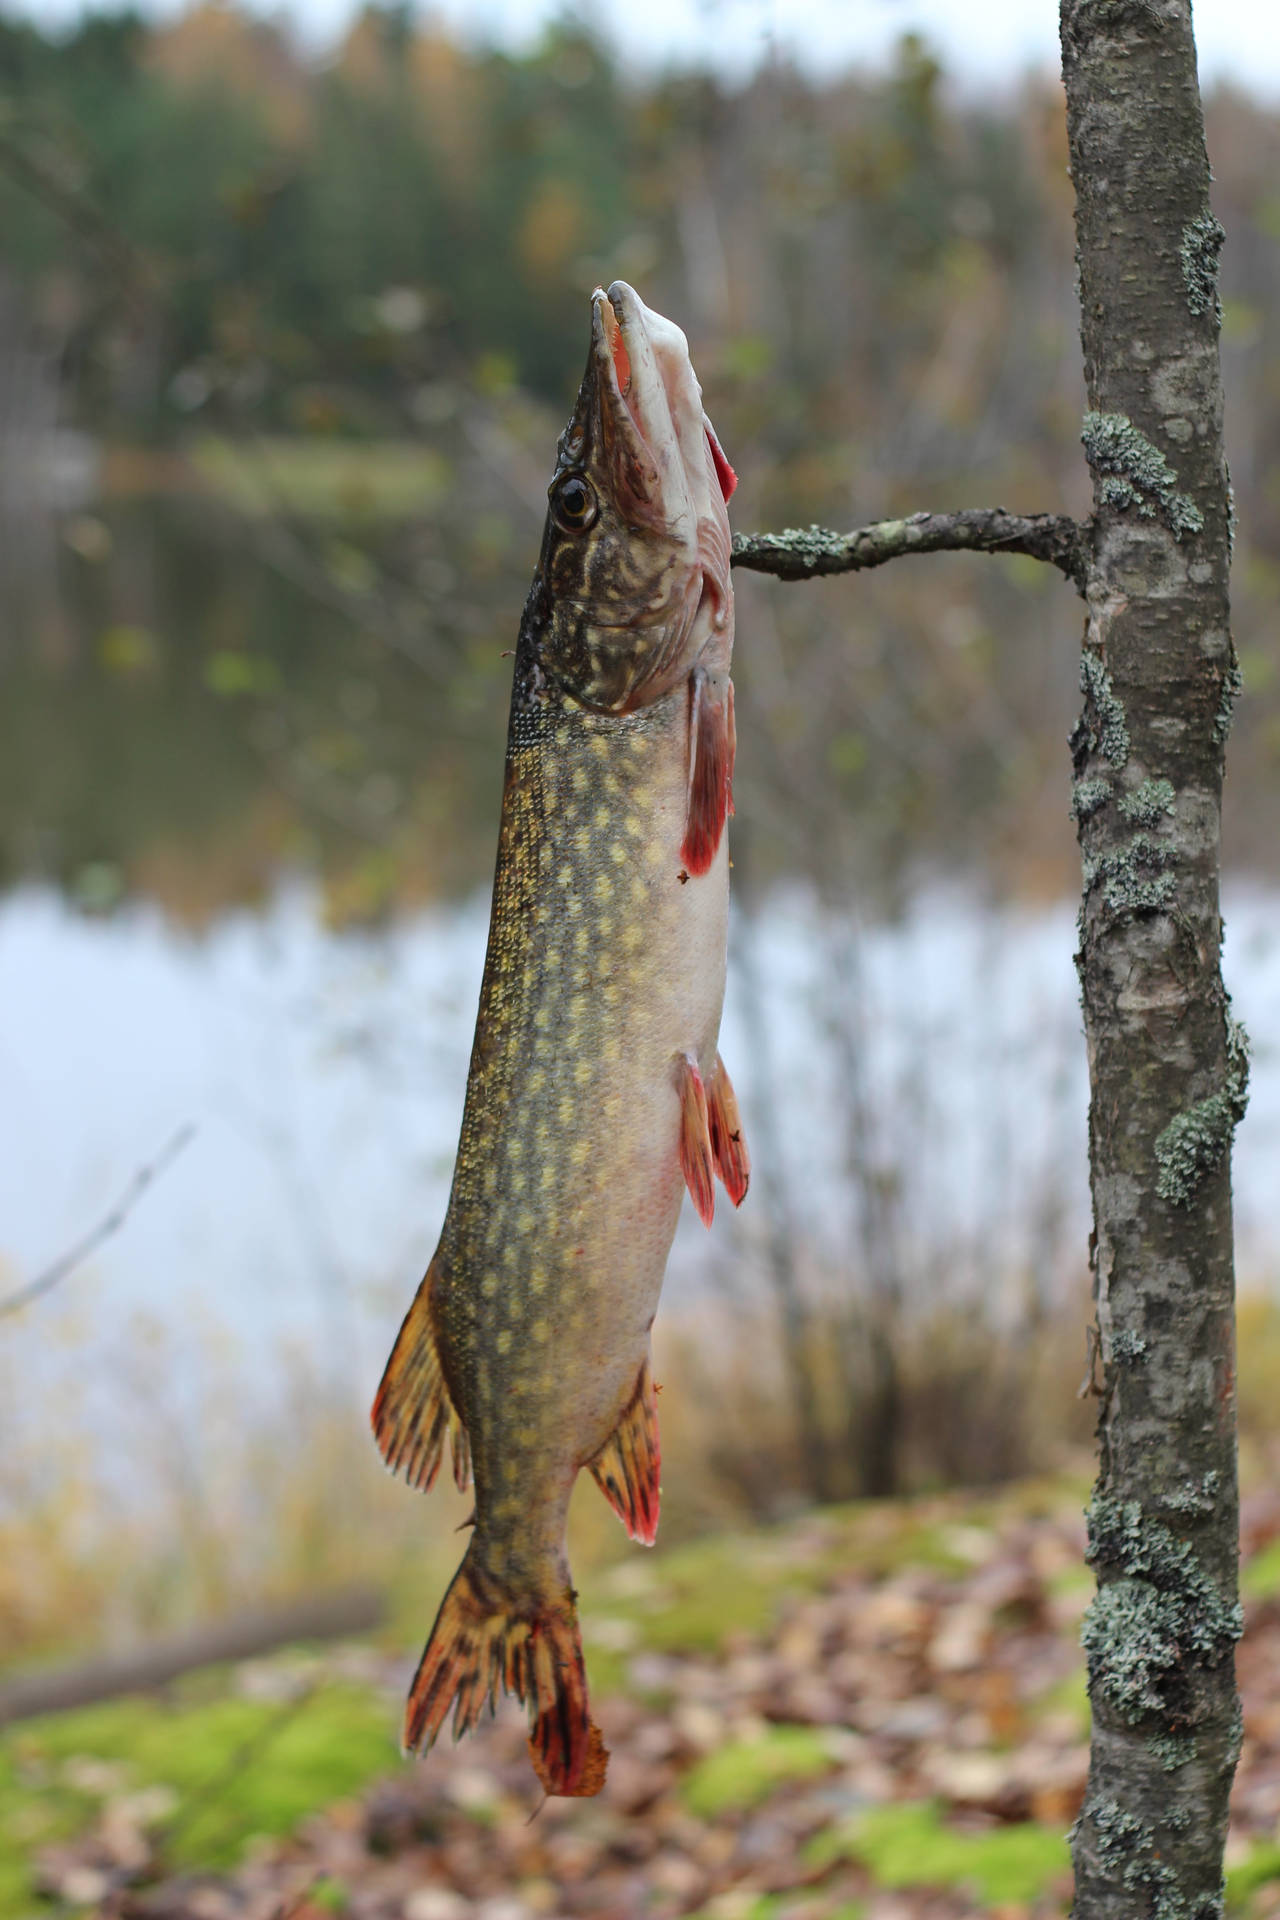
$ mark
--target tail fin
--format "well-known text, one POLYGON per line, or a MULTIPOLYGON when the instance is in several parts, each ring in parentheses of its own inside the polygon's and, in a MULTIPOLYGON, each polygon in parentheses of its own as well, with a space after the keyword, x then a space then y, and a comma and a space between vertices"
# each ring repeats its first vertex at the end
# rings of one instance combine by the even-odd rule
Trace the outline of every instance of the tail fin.
POLYGON ((572 1589, 550 1604, 533 1597, 521 1605, 484 1566, 478 1542, 472 1543, 446 1594, 412 1684, 406 1708, 403 1742, 406 1751, 429 1750, 452 1706, 454 1739, 475 1726, 487 1701, 492 1711, 500 1688, 528 1704, 530 1716, 529 1756, 547 1794, 593 1796, 603 1786, 608 1758, 599 1730, 590 1718, 585 1668, 572 1589))

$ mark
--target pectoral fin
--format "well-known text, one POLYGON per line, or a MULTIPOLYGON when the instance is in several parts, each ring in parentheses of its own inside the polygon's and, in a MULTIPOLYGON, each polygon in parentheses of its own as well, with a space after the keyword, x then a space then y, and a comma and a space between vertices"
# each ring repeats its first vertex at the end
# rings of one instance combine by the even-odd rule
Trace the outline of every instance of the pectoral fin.
POLYGON ((378 1447, 391 1472, 402 1474, 410 1485, 428 1492, 436 1479, 447 1434, 450 1443, 455 1483, 463 1491, 472 1474, 468 1435, 450 1400, 439 1356, 432 1306, 432 1271, 430 1267, 399 1332, 372 1408, 371 1422, 378 1447))
POLYGON ((654 1386, 647 1357, 638 1378, 635 1392, 614 1433, 589 1464, 592 1475, 632 1538, 650 1546, 655 1540, 659 1519, 661 1455, 654 1386))
POLYGON ((690 739, 687 814, 681 857, 690 875, 698 876, 708 872, 720 844, 727 816, 733 815, 732 781, 736 747, 733 688, 726 676, 697 668, 690 678, 690 739))

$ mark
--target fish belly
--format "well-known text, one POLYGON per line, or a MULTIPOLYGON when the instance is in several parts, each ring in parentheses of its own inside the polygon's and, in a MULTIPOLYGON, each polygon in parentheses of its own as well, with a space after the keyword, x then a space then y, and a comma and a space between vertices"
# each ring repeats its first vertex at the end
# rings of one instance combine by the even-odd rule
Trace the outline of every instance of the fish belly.
POLYGON ((488 957, 453 1194, 437 1259, 435 1300, 442 1361, 456 1409, 470 1435, 480 1527, 511 1525, 521 1516, 544 1540, 558 1532, 576 1471, 605 1445, 636 1390, 685 1184, 680 1162, 681 1074, 690 1059, 709 1078, 714 1065, 725 978, 729 857, 724 838, 706 873, 692 877, 681 861, 688 788, 688 701, 685 689, 625 718, 564 710, 553 725, 512 731, 488 957))

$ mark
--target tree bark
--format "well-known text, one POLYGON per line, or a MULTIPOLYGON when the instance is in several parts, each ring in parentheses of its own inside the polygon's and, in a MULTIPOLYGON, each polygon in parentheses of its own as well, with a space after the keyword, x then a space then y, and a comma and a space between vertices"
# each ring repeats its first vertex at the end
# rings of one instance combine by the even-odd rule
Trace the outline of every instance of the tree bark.
POLYGON ((1222 1913, 1222 1849, 1241 1728, 1233 1656, 1239 1633, 1230 1141, 1245 1100, 1245 1047, 1221 985, 1218 881, 1224 745, 1238 679, 1229 629, 1230 496, 1223 450, 1215 262, 1223 234, 1212 214, 1189 0, 1063 0, 1061 22, 1088 402, 1082 438, 1093 475, 1095 508, 1081 674, 1084 709, 1072 742, 1083 883, 1079 962, 1091 1080, 1090 1136, 1095 1294, 1101 1368, 1100 1471, 1089 1512, 1089 1554, 1100 1583, 1084 1627, 1094 1731, 1087 1796, 1073 1836, 1077 1920, 1207 1920, 1222 1913))
POLYGON ((1081 436, 1094 481, 1095 518, 1085 528, 1061 517, 978 510, 884 522, 843 535, 813 530, 737 537, 734 564, 795 579, 874 566, 911 552, 969 549, 1034 553, 1077 582, 1089 608, 1081 661, 1082 716, 1072 739, 1073 804, 1084 859, 1079 964, 1091 1082, 1090 1149, 1101 1470, 1089 1510, 1089 1555, 1100 1584, 1083 1629, 1094 1724, 1088 1790, 1073 1836, 1077 1920, 1221 1920, 1228 1798, 1242 1733, 1233 1657, 1239 1633, 1233 1258, 1229 1156, 1247 1093, 1247 1047, 1221 983, 1218 885, 1223 758, 1239 676, 1229 629, 1231 498, 1223 447, 1216 274, 1223 233, 1212 212, 1189 0, 1062 0, 1061 21, 1088 405, 1081 436))

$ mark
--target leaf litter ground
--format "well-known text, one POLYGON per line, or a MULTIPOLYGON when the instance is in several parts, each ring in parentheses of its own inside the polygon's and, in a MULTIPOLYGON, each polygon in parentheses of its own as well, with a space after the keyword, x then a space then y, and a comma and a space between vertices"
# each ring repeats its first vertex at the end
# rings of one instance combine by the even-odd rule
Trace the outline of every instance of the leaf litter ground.
MULTIPOLYGON (((126 1702, 11 1729, 0 1747, 0 1912, 33 1915, 52 1908, 147 1920, 466 1920, 707 1916, 709 1920, 949 1920, 980 1914, 1027 1920, 1066 1915, 1071 1891, 1065 1835, 1084 1788, 1088 1743, 1078 1626, 1092 1588, 1083 1567, 1082 1487, 1055 1484, 976 1501, 959 1496, 820 1513, 778 1529, 628 1560, 593 1578, 585 1604, 589 1665, 612 1761, 606 1790, 595 1802, 538 1802, 516 1707, 455 1750, 401 1765, 393 1750, 409 1661, 370 1644, 298 1653, 198 1677, 163 1700, 126 1702)), ((1239 1659, 1247 1728, 1228 1852, 1230 1911, 1280 1917, 1280 1493, 1245 1502, 1245 1583, 1249 1623, 1239 1659)))

